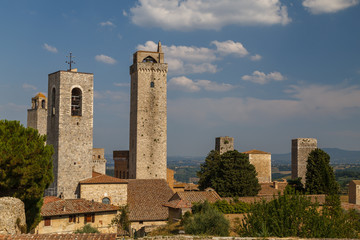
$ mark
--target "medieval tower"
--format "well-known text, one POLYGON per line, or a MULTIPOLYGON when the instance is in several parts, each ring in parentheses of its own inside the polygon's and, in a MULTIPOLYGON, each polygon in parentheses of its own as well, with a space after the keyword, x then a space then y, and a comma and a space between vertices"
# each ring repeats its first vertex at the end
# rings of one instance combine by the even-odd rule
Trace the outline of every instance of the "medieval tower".
POLYGON ((313 138, 298 138, 296 139, 292 139, 291 156, 292 178, 293 179, 295 179, 301 177, 301 181, 304 185, 306 181, 307 162, 308 158, 308 157, 311 151, 315 150, 317 147, 317 139, 313 138))
POLYGON ((61 196, 66 199, 78 197, 78 185, 79 181, 92 177, 93 143, 93 74, 89 73, 81 73, 74 70, 68 71, 59 71, 48 75, 48 110, 47 145, 53 145, 54 149, 53 161, 54 181, 45 194, 49 195, 61 196))
POLYGON ((226 136, 224 137, 217 137, 215 140, 215 150, 218 151, 219 151, 220 155, 228 151, 233 151, 234 149, 234 139, 235 138, 226 136))
POLYGON ((47 99, 44 94, 40 93, 39 93, 34 97, 32 99, 32 104, 31 109, 28 109, 27 114, 27 127, 30 127, 38 130, 39 134, 44 135, 47 133, 47 99))
POLYGON ((141 51, 137 51, 133 56, 133 64, 130 68, 131 82, 130 117, 129 168, 129 178, 136 179, 152 179, 157 178, 162 179, 166 179, 167 159, 167 73, 168 67, 164 60, 164 55, 161 48, 161 44, 159 41, 157 52, 141 51))

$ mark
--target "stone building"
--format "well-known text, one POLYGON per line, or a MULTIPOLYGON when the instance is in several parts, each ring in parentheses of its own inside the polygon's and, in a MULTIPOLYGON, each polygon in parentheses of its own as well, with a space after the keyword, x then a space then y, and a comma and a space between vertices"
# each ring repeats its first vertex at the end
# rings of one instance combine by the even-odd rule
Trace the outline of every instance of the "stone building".
POLYGON ((257 176, 259 183, 266 183, 271 182, 271 153, 261 151, 257 150, 254 149, 243 153, 247 154, 249 157, 249 162, 255 167, 257 174, 257 176))
POLYGON ((130 153, 129 160, 129 178, 134 179, 166 179, 167 157, 167 76, 168 66, 164 61, 164 54, 161 48, 161 44, 159 41, 157 52, 143 51, 137 51, 133 56, 133 64, 130 68, 131 82, 130 117, 130 136, 129 149, 130 153))
POLYGON ((114 169, 114 176, 117 178, 124 179, 128 179, 129 177, 129 152, 128 150, 124 150, 120 151, 121 150, 115 150, 114 152, 113 150, 114 169))
POLYGON ((27 127, 30 127, 38 130, 39 134, 44 135, 47 133, 47 99, 45 95, 40 92, 36 95, 36 96, 32 98, 32 104, 31 109, 27 109, 27 127))
POLYGON ((349 184, 349 203, 351 203, 355 204, 360 205, 360 180, 351 180, 349 184))
POLYGON ((291 156, 292 179, 295 179, 301 177, 301 180, 304 185, 306 181, 306 175, 307 163, 308 157, 311 151, 315 150, 317 147, 317 139, 313 138, 299 138, 295 139, 292 139, 291 156))
POLYGON ((92 170, 99 173, 104 174, 106 173, 106 161, 104 152, 104 148, 93 148, 92 155, 92 170))
POLYGON ((83 73, 72 70, 70 71, 59 71, 48 75, 48 99, 47 144, 54 147, 53 163, 54 181, 46 192, 47 195, 60 196, 60 195, 66 199, 77 198, 79 194, 78 182, 91 177, 92 173, 93 135, 93 73, 83 73))
POLYGON ((228 151, 233 151, 234 149, 234 138, 226 136, 224 137, 217 137, 215 141, 215 150, 220 152, 220 154, 222 154, 228 151))

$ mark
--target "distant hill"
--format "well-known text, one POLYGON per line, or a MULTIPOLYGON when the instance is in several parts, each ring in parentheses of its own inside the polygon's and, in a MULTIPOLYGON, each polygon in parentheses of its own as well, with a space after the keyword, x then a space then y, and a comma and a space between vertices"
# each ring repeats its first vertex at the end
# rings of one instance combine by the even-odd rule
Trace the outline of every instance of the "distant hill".
MULTIPOLYGON (((330 155, 330 163, 333 164, 359 164, 360 162, 360 151, 350 151, 337 148, 324 148, 322 149, 330 155)), ((287 153, 285 154, 272 154, 272 164, 286 164, 290 165, 291 163, 291 153, 287 153)))

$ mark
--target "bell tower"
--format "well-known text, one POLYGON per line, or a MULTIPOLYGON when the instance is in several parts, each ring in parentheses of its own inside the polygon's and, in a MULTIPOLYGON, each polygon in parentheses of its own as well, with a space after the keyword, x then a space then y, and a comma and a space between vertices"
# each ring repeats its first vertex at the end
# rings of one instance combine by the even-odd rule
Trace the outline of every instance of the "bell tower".
POLYGON ((136 179, 166 179, 167 166, 167 77, 168 65, 164 61, 164 54, 162 51, 161 44, 159 41, 157 52, 145 51, 137 51, 133 56, 133 63, 130 67, 131 83, 130 116, 129 168, 129 178, 136 179))
POLYGON ((28 109, 27 118, 27 127, 30 127, 38 130, 39 134, 44 135, 47 133, 47 99, 45 95, 40 92, 36 96, 32 98, 32 105, 31 109, 28 109))

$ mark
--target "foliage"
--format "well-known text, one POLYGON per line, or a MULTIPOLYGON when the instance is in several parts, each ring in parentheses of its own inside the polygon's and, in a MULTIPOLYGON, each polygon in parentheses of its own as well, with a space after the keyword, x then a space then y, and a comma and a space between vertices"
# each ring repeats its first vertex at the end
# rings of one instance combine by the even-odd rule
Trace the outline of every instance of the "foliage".
POLYGON ((217 210, 225 214, 234 214, 245 213, 249 211, 250 209, 250 204, 244 202, 236 201, 232 201, 229 203, 228 201, 224 200, 217 200, 213 205, 217 210))
POLYGON ((130 223, 131 223, 129 219, 129 214, 128 205, 124 205, 126 206, 120 207, 120 213, 115 216, 111 221, 112 226, 113 225, 115 224, 120 227, 121 227, 121 229, 129 233, 130 233, 130 223))
POLYGON ((238 233, 243 236, 271 237, 291 237, 314 238, 357 238, 360 229, 359 222, 360 218, 358 214, 353 211, 344 212, 340 206, 339 195, 332 195, 327 197, 325 205, 320 209, 318 203, 312 203, 306 195, 302 195, 290 188, 280 195, 269 202, 264 201, 253 204, 251 207, 250 213, 246 215, 243 221, 243 226, 239 227, 238 233))
POLYGON ((335 177, 333 169, 330 165, 330 157, 327 153, 320 149, 314 149, 309 155, 307 163, 306 180, 306 184, 305 189, 308 194, 338 194, 339 190, 339 186, 335 179, 335 177))
POLYGON ((192 215, 188 215, 182 222, 184 225, 185 232, 188 234, 201 235, 224 236, 228 236, 229 232, 230 224, 223 214, 216 210, 209 202, 205 201, 206 202, 194 204, 192 208, 192 215))
POLYGON ((221 155, 216 151, 212 150, 205 159, 205 163, 201 164, 201 168, 198 173, 199 181, 199 188, 203 190, 209 187, 213 188, 220 196, 224 197, 247 196, 255 196, 261 188, 258 182, 257 175, 255 168, 249 161, 248 155, 240 153, 237 151, 229 151, 221 155))
POLYGON ((27 229, 29 231, 35 228, 41 219, 40 212, 43 202, 43 197, 44 191, 53 180, 52 163, 51 157, 53 153, 53 147, 45 145, 46 140, 46 136, 41 136, 36 129, 22 127, 19 121, 14 121, 0 120, 0 197, 9 196, 21 199, 25 205, 25 209, 27 229))
POLYGON ((99 233, 98 229, 94 227, 93 227, 89 224, 84 225, 82 228, 76 230, 74 233, 99 233))
POLYGON ((352 166, 350 167, 345 169, 337 170, 335 172, 335 178, 338 183, 339 183, 341 192, 343 194, 347 194, 348 192, 348 185, 351 180, 356 179, 360 179, 360 167, 356 166, 352 166))
POLYGON ((286 182, 288 182, 288 186, 287 184, 286 188, 292 188, 297 192, 301 193, 305 193, 305 189, 303 183, 301 181, 302 178, 300 177, 295 179, 290 179, 286 182))

